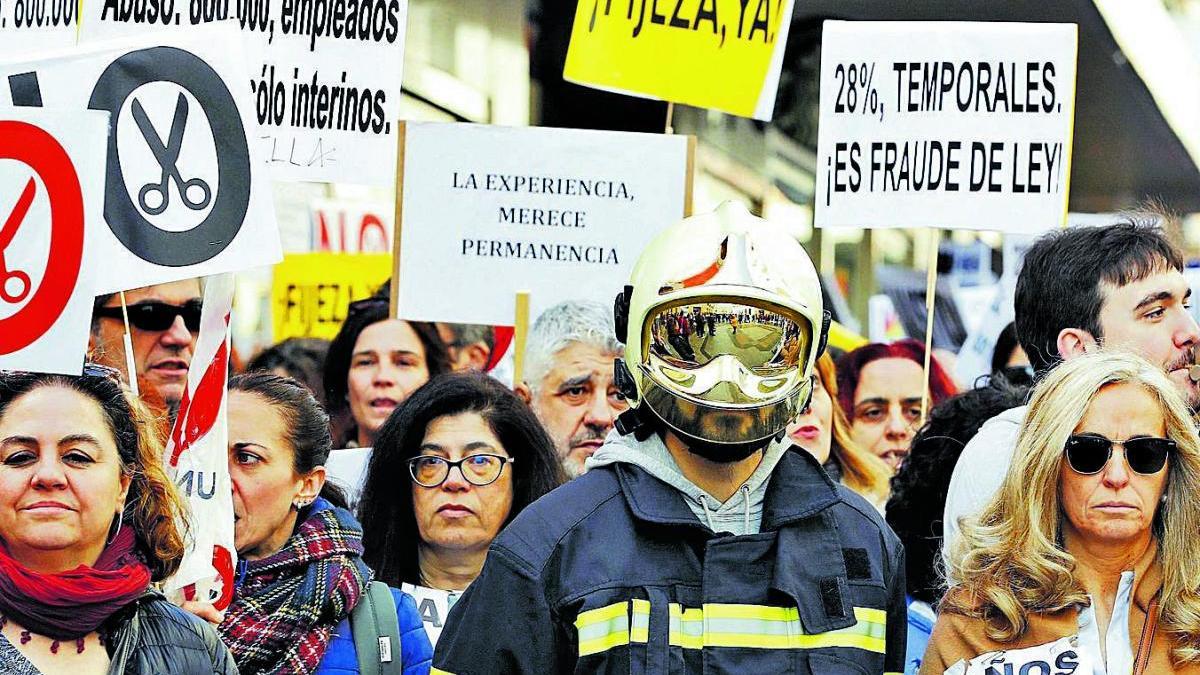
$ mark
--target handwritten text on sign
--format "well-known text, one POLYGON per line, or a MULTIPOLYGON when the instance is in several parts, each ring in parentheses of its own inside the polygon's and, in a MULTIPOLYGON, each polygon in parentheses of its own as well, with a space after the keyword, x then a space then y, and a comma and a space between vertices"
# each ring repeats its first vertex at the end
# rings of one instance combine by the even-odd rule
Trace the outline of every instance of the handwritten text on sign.
POLYGON ((260 132, 255 140, 270 163, 274 179, 391 185, 395 161, 395 127, 398 116, 407 9, 407 0, 84 0, 83 40, 140 34, 151 26, 192 33, 194 27, 213 22, 236 21, 246 42, 254 110, 260 132))
POLYGON ((404 182, 397 194, 402 200, 401 257, 398 261, 400 317, 407 319, 498 325, 512 324, 517 291, 530 291, 532 317, 560 301, 589 299, 609 304, 626 281, 639 252, 656 232, 684 216, 688 181, 687 169, 690 143, 688 137, 544 128, 508 128, 461 124, 412 124, 406 125, 404 182))
POLYGON ((791 0, 579 0, 564 73, 566 79, 586 85, 702 107, 713 108, 744 116, 767 120, 771 119, 793 4, 791 0))
POLYGON ((1060 24, 858 22, 827 21, 823 32, 816 223, 822 227, 905 227, 924 226, 1030 232, 1056 227, 1064 221, 1068 196, 1077 44, 1076 26, 1060 24))

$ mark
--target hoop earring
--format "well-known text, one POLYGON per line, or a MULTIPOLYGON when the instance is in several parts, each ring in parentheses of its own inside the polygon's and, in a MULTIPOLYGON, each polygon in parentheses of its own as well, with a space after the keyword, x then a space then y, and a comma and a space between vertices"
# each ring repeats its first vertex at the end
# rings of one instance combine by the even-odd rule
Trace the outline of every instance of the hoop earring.
POLYGON ((110 524, 110 533, 106 541, 106 547, 111 544, 123 526, 123 509, 117 513, 116 522, 117 526, 114 532, 110 524))

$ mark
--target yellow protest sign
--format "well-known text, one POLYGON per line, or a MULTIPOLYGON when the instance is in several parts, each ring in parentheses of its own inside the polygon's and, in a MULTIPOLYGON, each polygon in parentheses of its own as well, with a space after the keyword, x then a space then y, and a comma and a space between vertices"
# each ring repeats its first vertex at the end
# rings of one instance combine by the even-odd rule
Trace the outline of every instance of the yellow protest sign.
POLYGON ((350 302, 368 297, 391 276, 392 268, 391 255, 385 254, 303 253, 285 255, 284 261, 274 267, 272 286, 272 319, 274 340, 278 342, 291 337, 311 337, 333 339, 345 318, 350 302))
POLYGON ((573 82, 619 92, 714 109, 763 120, 771 119, 794 0, 579 0, 563 77, 573 82))

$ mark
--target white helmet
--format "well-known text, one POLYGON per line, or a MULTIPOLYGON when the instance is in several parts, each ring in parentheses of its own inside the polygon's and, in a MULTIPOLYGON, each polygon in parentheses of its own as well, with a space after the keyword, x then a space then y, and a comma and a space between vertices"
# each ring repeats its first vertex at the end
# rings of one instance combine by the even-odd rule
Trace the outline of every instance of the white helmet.
POLYGON ((693 448, 707 448, 699 453, 719 461, 738 460, 780 434, 811 397, 811 371, 825 344, 830 317, 823 309, 819 278, 804 248, 779 226, 749 214, 739 203, 725 202, 713 213, 686 218, 663 231, 650 242, 636 263, 629 286, 616 298, 617 336, 625 341, 624 360, 617 364, 618 382, 640 416, 644 406, 693 448))

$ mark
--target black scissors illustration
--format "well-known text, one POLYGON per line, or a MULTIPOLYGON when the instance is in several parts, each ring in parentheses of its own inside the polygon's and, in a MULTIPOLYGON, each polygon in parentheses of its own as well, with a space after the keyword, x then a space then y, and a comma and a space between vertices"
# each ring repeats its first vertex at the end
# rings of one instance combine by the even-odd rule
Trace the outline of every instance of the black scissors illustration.
POLYGON ((31 279, 25 272, 18 270, 9 270, 5 261, 4 252, 15 236, 28 211, 36 193, 36 184, 33 178, 30 178, 12 211, 0 229, 0 298, 8 303, 13 304, 20 302, 28 296, 31 289, 31 279), (20 285, 20 291, 13 293, 8 290, 9 280, 16 280, 20 285))
POLYGON ((139 190, 138 201, 142 209, 149 215, 158 215, 164 212, 169 204, 169 179, 174 178, 184 203, 190 210, 202 210, 211 202, 211 191, 209 185, 199 177, 183 181, 177 164, 181 149, 188 116, 188 103, 186 97, 180 92, 177 102, 168 141, 165 148, 139 100, 135 98, 132 105, 132 113, 143 136, 162 169, 161 179, 159 183, 148 183, 139 190), (193 202, 188 191, 195 187, 202 192, 202 199, 193 202), (157 193, 161 198, 154 207, 148 203, 147 196, 152 193, 157 193))

